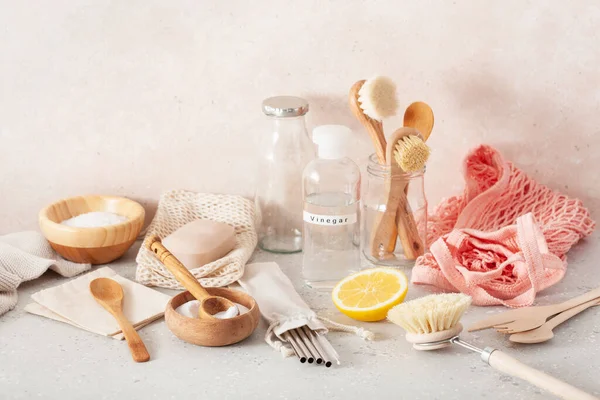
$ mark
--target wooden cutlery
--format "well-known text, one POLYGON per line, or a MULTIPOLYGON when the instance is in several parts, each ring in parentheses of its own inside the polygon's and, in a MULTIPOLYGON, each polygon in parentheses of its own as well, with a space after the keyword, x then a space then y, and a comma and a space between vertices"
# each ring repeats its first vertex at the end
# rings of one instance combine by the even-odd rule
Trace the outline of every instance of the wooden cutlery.
POLYGON ((492 328, 496 329, 500 333, 511 334, 510 339, 512 341, 522 343, 538 343, 549 340, 554 336, 552 330, 556 326, 592 306, 600 304, 600 287, 584 294, 559 304, 542 306, 528 307, 512 310, 492 316, 476 323, 469 327, 468 331, 472 332, 484 329, 492 328))

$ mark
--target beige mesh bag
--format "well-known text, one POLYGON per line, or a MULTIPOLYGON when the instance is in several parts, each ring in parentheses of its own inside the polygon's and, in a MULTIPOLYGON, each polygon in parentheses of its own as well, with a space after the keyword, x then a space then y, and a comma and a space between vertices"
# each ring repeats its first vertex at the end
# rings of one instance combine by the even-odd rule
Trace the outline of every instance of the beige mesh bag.
MULTIPOLYGON (((157 235, 162 238, 170 234, 185 224, 197 219, 208 219, 226 223, 235 227, 237 246, 223 258, 190 271, 200 282, 205 287, 217 287, 226 286, 238 280, 243 274, 245 265, 252 254, 257 242, 257 237, 254 224, 254 206, 253 202, 240 196, 198 193, 181 190, 174 190, 164 193, 160 198, 156 214, 147 231, 145 239, 152 235, 157 235)), ((142 245, 136 258, 137 265, 136 280, 144 285, 155 286, 172 289, 184 289, 171 274, 151 252, 142 245)))

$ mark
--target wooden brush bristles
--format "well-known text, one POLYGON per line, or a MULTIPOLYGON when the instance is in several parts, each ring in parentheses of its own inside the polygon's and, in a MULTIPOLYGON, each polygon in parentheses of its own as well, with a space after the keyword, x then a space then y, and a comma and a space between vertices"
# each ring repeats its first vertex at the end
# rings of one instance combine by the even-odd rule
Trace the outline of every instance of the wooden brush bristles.
POLYGON ((430 155, 431 151, 429 147, 421 138, 415 135, 407 135, 396 143, 394 154, 394 159, 403 171, 408 172, 414 172, 422 170, 426 163, 430 155))
POLYGON ((426 334, 438 332, 453 328, 458 322, 471 303, 471 297, 463 294, 450 293, 446 294, 437 294, 425 296, 396 306, 388 312, 388 320, 401 327, 409 333, 416 334, 426 334))

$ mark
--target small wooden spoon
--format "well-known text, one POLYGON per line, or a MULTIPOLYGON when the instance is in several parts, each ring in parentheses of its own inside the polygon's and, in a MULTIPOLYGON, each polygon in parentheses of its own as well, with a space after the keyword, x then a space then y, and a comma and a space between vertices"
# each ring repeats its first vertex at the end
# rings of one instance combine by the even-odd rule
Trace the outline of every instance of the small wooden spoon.
POLYGON ((127 342, 134 361, 139 362, 145 362, 149 360, 150 356, 142 340, 137 332, 132 325, 123 314, 122 305, 124 295, 121 285, 117 282, 108 278, 97 278, 90 282, 90 292, 97 302, 115 317, 124 335, 127 342))
POLYGON ((562 312, 549 320, 542 325, 535 329, 523 332, 514 333, 508 339, 513 342, 529 344, 545 342, 553 338, 554 336, 553 329, 560 324, 587 309, 596 305, 600 305, 600 299, 594 299, 594 300, 584 303, 578 306, 562 312))
POLYGON ((146 246, 150 251, 154 252, 159 259, 165 266, 175 277, 196 299, 200 301, 199 314, 199 318, 208 318, 215 319, 214 314, 228 310, 233 307, 237 310, 237 306, 231 301, 223 297, 210 295, 200 284, 197 280, 179 260, 162 245, 161 240, 158 236, 152 236, 146 240, 146 246))

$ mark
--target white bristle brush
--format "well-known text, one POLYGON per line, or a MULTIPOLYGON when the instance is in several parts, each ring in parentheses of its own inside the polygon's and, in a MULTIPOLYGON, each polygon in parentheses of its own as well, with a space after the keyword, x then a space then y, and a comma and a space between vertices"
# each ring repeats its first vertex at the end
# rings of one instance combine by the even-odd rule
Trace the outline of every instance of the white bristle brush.
POLYGON ((390 78, 382 76, 377 76, 364 82, 358 93, 359 95, 358 99, 361 108, 366 115, 373 119, 380 121, 386 118, 396 115, 398 106, 396 92, 396 85, 390 78))
POLYGON ((395 115, 398 107, 396 95, 396 87, 394 83, 391 79, 386 77, 377 76, 368 80, 361 80, 355 83, 351 88, 349 94, 349 103, 351 110, 356 117, 366 129, 370 136, 374 146, 378 159, 381 164, 385 164, 386 142, 385 136, 383 130, 382 119, 395 115))
POLYGON ((561 398, 566 399, 598 400, 597 398, 583 391, 545 373, 524 364, 512 357, 496 349, 489 347, 480 349, 461 340, 458 336, 462 330, 460 319, 471 303, 471 298, 465 294, 435 294, 416 299, 396 306, 388 312, 388 319, 403 328, 406 332, 406 339, 418 350, 434 350, 456 344, 480 354, 483 361, 501 372, 524 380, 561 398))

